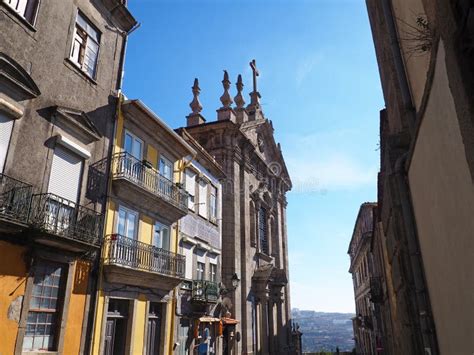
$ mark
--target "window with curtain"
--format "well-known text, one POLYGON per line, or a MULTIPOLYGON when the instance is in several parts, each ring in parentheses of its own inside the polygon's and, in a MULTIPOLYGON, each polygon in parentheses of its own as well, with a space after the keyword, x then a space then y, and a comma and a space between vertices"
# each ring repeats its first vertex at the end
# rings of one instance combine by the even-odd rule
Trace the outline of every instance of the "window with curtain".
POLYGON ((87 74, 90 78, 95 79, 98 59, 100 38, 100 33, 80 11, 77 14, 73 40, 70 56, 70 60, 76 64, 81 70, 87 74))

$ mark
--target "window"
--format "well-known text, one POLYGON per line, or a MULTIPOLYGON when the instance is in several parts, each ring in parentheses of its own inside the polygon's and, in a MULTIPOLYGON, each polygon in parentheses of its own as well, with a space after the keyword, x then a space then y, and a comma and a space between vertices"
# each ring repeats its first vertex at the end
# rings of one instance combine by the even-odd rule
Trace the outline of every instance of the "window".
POLYGON ((173 181, 173 166, 172 162, 165 157, 164 156, 160 156, 159 165, 159 171, 162 176, 171 181, 173 181))
POLYGON ((119 212, 117 228, 117 233, 126 237, 133 239, 135 239, 137 235, 138 213, 124 207, 120 206, 119 208, 119 212))
POLYGON ((142 160, 143 148, 143 141, 128 131, 125 131, 124 144, 124 150, 128 153, 134 157, 139 160, 142 160))
POLYGON ((212 186, 210 186, 210 219, 212 222, 216 222, 217 220, 217 191, 216 187, 212 186))
POLYGON ((265 208, 261 207, 260 206, 258 217, 258 231, 260 246, 260 251, 266 254, 268 254, 268 245, 267 224, 267 214, 265 208))
POLYGON ((196 182, 195 183, 196 173, 190 169, 186 169, 185 172, 185 188, 189 195, 188 202, 188 208, 194 212, 195 204, 196 182))
POLYGON ((75 28, 71 51, 70 58, 76 65, 90 77, 94 79, 96 75, 96 70, 98 58, 100 38, 100 34, 80 12, 77 13, 75 28))
POLYGON ((200 213, 198 214, 207 219, 208 217, 208 185, 205 180, 200 180, 199 183, 199 194, 198 201, 199 209, 198 207, 199 212, 200 213))
POLYGON ((56 350, 57 341, 60 318, 60 311, 62 299, 64 298, 64 280, 66 273, 65 269, 62 265, 51 263, 41 262, 36 265, 34 272, 34 278, 32 294, 30 301, 26 325, 26 332, 23 341, 23 351, 47 351, 56 350))
POLYGON ((159 248, 165 249, 166 250, 170 250, 170 227, 159 222, 155 222, 155 228, 153 241, 153 245, 159 248))
POLYGON ((47 191, 76 203, 78 199, 79 190, 83 161, 81 157, 61 146, 56 146, 54 152, 48 189, 47 191))
POLYGON ((210 266, 210 271, 209 273, 210 277, 210 281, 215 282, 217 282, 217 265, 211 263, 210 266))
POLYGON ((31 24, 35 24, 34 23, 36 17, 39 0, 3 0, 4 4, 5 3, 27 21, 31 24))
POLYGON ((204 274, 205 276, 205 263, 201 262, 197 262, 197 280, 203 280, 205 279, 204 274))
POLYGON ((0 111, 0 173, 3 173, 4 167, 9 145, 14 121, 2 113, 0 111))

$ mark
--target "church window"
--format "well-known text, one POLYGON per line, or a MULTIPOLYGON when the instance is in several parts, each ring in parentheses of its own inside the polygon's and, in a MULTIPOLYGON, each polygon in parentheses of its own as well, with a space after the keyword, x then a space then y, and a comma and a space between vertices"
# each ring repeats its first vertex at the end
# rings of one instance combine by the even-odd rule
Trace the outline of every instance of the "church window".
POLYGON ((260 207, 258 215, 258 231, 260 246, 260 251, 266 254, 270 253, 269 252, 268 247, 268 240, 267 219, 267 212, 265 208, 261 207, 260 207))

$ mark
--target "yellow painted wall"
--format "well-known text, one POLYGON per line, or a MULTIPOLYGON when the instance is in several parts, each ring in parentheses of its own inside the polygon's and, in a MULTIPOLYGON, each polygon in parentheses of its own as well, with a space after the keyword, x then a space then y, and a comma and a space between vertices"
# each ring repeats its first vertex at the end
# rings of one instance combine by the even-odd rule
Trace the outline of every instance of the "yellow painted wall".
POLYGON ((77 261, 75 266, 74 275, 74 281, 72 291, 70 298, 65 332, 64 347, 64 354, 75 354, 79 352, 83 321, 85 312, 87 287, 91 265, 85 261, 77 261))
POLYGON ((154 227, 153 219, 147 216, 141 214, 140 218, 139 239, 139 241, 150 244, 152 243, 153 225, 154 227))
POLYGON ((159 167, 157 166, 158 160, 158 151, 153 146, 149 145, 148 144, 147 151, 147 156, 146 160, 149 162, 151 162, 154 168, 156 169, 159 167))
POLYGON ((147 303, 147 299, 145 295, 140 294, 136 303, 135 314, 133 328, 132 351, 133 354, 143 354, 144 348, 145 335, 146 319, 147 303))
POLYGON ((27 269, 23 259, 23 253, 26 249, 0 240, 0 248, 2 257, 0 259, 0 354, 13 354, 17 335, 18 324, 13 320, 8 319, 8 310, 12 301, 24 294, 27 269))

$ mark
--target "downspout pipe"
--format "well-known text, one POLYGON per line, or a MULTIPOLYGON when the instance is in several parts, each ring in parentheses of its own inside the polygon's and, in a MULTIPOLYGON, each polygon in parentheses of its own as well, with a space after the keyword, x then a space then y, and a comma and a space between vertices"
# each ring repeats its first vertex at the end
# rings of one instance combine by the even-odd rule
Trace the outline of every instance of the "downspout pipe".
POLYGON ((427 290, 420 248, 419 245, 415 219, 411 201, 411 197, 405 169, 405 163, 409 153, 405 153, 396 161, 395 170, 396 181, 400 197, 402 216, 406 226, 405 230, 407 242, 409 258, 415 290, 414 294, 410 291, 410 297, 416 308, 424 353, 430 355, 438 355, 439 353, 434 322, 432 316, 431 307, 429 297, 427 290))
MULTIPOLYGON (((432 318, 431 306, 427 290, 418 238, 411 197, 406 168, 406 164, 408 153, 404 153, 395 163, 395 169, 396 181, 400 196, 402 214, 406 227, 405 231, 406 233, 409 258, 415 290, 415 295, 409 294, 415 307, 416 305, 418 321, 421 333, 421 339, 425 354, 437 355, 439 353, 434 322, 432 318)), ((405 68, 398 38, 394 16, 392 9, 391 0, 381 0, 382 9, 389 37, 390 45, 396 73, 398 86, 401 96, 402 104, 408 119, 408 126, 410 133, 413 138, 416 116, 416 110, 410 92, 408 80, 406 75, 405 68)))

